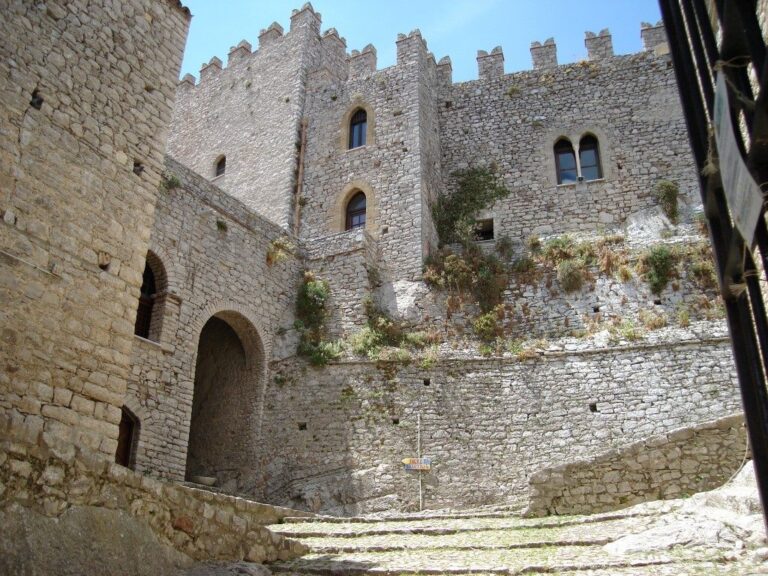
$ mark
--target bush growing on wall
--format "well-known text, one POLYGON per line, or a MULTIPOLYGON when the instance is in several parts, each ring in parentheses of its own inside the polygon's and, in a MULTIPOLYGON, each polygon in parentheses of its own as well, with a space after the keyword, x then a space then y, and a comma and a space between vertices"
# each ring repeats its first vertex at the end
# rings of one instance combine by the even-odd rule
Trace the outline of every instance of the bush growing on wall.
POLYGON ((665 245, 657 245, 650 248, 641 258, 639 263, 649 287, 654 294, 660 294, 668 283, 674 271, 675 263, 675 257, 671 249, 665 245))
POLYGON ((327 302, 330 296, 330 288, 327 281, 316 278, 312 272, 307 271, 299 288, 296 307, 296 319, 295 327, 300 334, 300 338, 297 353, 308 358, 312 364, 320 366, 324 365, 340 356, 343 349, 341 343, 324 341, 325 322, 328 316, 327 302))
POLYGON ((676 223, 678 219, 678 205, 679 187, 675 183, 668 180, 659 180, 654 187, 654 194, 659 202, 662 209, 671 222, 676 223))
POLYGON ((466 244, 472 242, 475 226, 475 219, 478 212, 491 205, 496 201, 509 195, 510 191, 500 181, 499 177, 491 170, 487 168, 472 168, 451 173, 458 182, 458 188, 451 196, 439 196, 432 208, 433 219, 441 244, 461 243, 466 244))

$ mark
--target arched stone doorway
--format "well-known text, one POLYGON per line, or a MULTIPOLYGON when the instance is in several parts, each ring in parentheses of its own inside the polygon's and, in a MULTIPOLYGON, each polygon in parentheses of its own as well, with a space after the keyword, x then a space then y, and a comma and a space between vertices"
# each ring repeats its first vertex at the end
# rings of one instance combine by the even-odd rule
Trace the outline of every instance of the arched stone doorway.
POLYGON ((262 342, 254 326, 238 312, 218 312, 206 322, 201 331, 198 346, 186 467, 187 480, 195 476, 215 477, 217 486, 230 490, 247 493, 254 491, 256 478, 255 461, 259 395, 264 365, 264 354, 262 342))

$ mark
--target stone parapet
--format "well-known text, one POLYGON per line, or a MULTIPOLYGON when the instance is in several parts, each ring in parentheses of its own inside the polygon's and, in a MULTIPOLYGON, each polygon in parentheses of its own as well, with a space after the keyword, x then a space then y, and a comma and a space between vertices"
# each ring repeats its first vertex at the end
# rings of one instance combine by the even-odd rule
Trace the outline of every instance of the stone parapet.
MULTIPOLYGON (((2 483, 4 504, 14 503, 54 519, 69 510, 88 507, 129 514, 140 522, 148 524, 158 541, 197 561, 218 560, 245 560, 258 563, 298 557, 308 550, 303 544, 271 532, 264 526, 279 522, 287 516, 311 516, 306 513, 262 504, 231 496, 195 489, 150 478, 111 462, 82 446, 74 446, 44 432, 37 438, 21 437, 8 427, 8 421, 0 421, 0 479, 2 483)), ((24 561, 34 563, 34 550, 24 561)))
POLYGON ((734 475, 748 456, 746 432, 743 413, 692 426, 680 428, 605 452, 591 458, 570 462, 535 472, 529 479, 529 504, 524 514, 528 516, 544 516, 550 514, 591 514, 613 510, 652 500, 678 498, 718 487, 734 475))

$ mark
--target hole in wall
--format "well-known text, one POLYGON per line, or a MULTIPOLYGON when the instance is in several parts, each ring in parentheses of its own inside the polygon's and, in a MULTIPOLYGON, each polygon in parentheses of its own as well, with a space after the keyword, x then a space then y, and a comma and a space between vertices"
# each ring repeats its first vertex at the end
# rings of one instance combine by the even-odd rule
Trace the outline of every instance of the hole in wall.
POLYGON ((135 160, 133 164, 133 173, 137 175, 141 175, 143 172, 145 168, 143 164, 139 161, 135 160))
POLYGON ((381 230, 381 234, 383 235, 388 233, 388 226, 383 226, 381 230))
POLYGON ((32 96, 30 102, 29 101, 30 106, 38 110, 40 110, 44 101, 43 97, 40 94, 38 89, 33 89, 32 96))
POLYGON ((593 306, 592 311, 593 309, 593 313, 599 313, 600 311, 600 307, 598 306, 593 306))
POLYGON ((399 425, 400 421, 400 419, 398 418, 392 418, 392 424, 395 425, 399 425))
POLYGON ((305 422, 298 422, 298 430, 303 431, 307 430, 307 423, 305 422))
POLYGON ((661 299, 654 299, 654 305, 661 305, 662 303, 661 299))
POLYGON ((429 386, 431 385, 431 381, 430 378, 427 378, 423 379, 423 385, 425 386, 429 386))
POLYGON ((589 407, 590 412, 594 413, 598 412, 597 405, 597 403, 591 403, 590 402, 589 407))

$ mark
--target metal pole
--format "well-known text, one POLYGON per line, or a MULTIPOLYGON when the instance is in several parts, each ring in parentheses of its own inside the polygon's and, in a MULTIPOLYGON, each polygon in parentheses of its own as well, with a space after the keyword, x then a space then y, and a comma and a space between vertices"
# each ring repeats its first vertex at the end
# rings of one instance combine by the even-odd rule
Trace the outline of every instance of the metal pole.
MULTIPOLYGON (((417 415, 417 456, 420 463, 422 454, 421 451, 421 414, 420 411, 417 415)), ((423 499, 422 482, 422 478, 423 470, 419 469, 418 471, 419 475, 419 511, 423 511, 423 499)))

